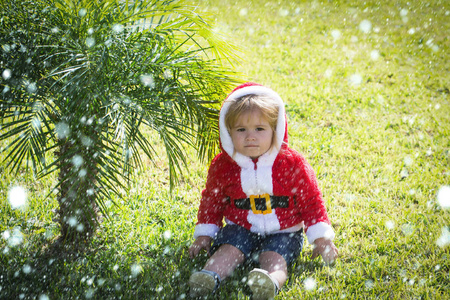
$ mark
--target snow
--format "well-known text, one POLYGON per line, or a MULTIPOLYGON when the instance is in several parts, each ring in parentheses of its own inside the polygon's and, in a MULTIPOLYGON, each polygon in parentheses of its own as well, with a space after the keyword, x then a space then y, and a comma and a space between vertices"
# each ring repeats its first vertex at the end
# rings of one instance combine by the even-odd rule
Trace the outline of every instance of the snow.
POLYGON ((133 277, 137 277, 143 270, 141 266, 139 264, 135 263, 136 264, 131 265, 131 274, 133 277))
POLYGON ((331 31, 331 35, 334 39, 335 41, 341 38, 342 34, 339 30, 335 29, 331 31))
POLYGON ((385 223, 386 228, 390 230, 394 229, 395 225, 395 223, 393 221, 389 220, 388 219, 385 223))
POLYGON ((79 155, 74 155, 72 159, 72 163, 75 167, 80 168, 83 163, 83 158, 79 155))
POLYGON ((369 280, 371 279, 365 281, 365 288, 368 289, 368 290, 373 288, 374 287, 374 283, 373 280, 369 280))
POLYGON ((359 25, 359 29, 364 33, 370 33, 370 32, 372 29, 372 23, 368 20, 363 20, 359 25))
POLYGON ((403 224, 401 228, 402 231, 404 235, 409 236, 413 234, 415 230, 414 226, 410 224, 403 224))
POLYGON ((355 86, 360 85, 363 81, 363 79, 361 75, 359 74, 354 74, 350 76, 349 79, 350 84, 354 85, 355 86))
POLYGON ((437 200, 439 204, 443 209, 447 209, 450 208, 450 186, 442 186, 439 190, 437 194, 437 200))
POLYGON ((439 238, 437 239, 436 244, 440 247, 445 247, 449 245, 450 245, 450 232, 448 228, 446 227, 442 227, 441 232, 441 234, 439 238))
POLYGON ((77 219, 75 218, 77 217, 70 217, 67 222, 71 227, 75 227, 78 223, 77 219))
POLYGON ((120 33, 124 31, 124 26, 121 24, 116 24, 112 26, 112 30, 116 33, 120 33))
POLYGON ((31 94, 32 94, 36 93, 37 89, 37 87, 36 83, 28 83, 26 87, 27 92, 31 94))
POLYGON ((26 264, 22 267, 22 269, 23 273, 28 274, 32 271, 32 269, 30 265, 26 264))
POLYGON ((306 290, 311 291, 315 289, 317 284, 316 283, 315 279, 310 277, 309 277, 305 279, 303 283, 306 290))
POLYGON ((279 12, 279 16, 284 17, 288 16, 289 14, 289 10, 287 9, 280 9, 279 12))
POLYGON ((379 51, 377 50, 373 50, 372 52, 371 50, 370 56, 373 61, 374 59, 374 61, 379 59, 380 55, 379 51))
POLYGON ((27 203, 27 192, 24 187, 18 186, 14 186, 9 190, 8 195, 8 200, 10 204, 12 209, 19 209, 25 207, 27 203))
POLYGON ((6 238, 9 247, 14 247, 19 245, 23 243, 24 239, 23 233, 21 231, 19 227, 15 227, 11 233, 9 230, 4 231, 2 235, 5 240, 6 238))
POLYGON ((170 230, 166 230, 163 235, 166 240, 170 239, 172 236, 172 234, 170 230))
POLYGON ((90 37, 86 38, 86 46, 90 48, 94 46, 96 42, 94 38, 93 37, 90 37))
POLYGON ((413 162, 414 162, 412 158, 410 156, 406 156, 404 159, 404 162, 405 166, 412 166, 413 162))
POLYGON ((68 124, 64 122, 60 122, 55 125, 55 129, 58 139, 64 139, 68 137, 70 133, 70 128, 68 124))
POLYGON ((11 78, 12 73, 10 69, 6 69, 2 72, 2 76, 4 80, 7 80, 11 78))
POLYGON ((154 79, 152 74, 144 74, 140 76, 141 83, 145 86, 152 88, 155 86, 154 79))
POLYGON ((240 16, 242 17, 247 15, 248 13, 248 9, 246 8, 242 8, 239 12, 239 16, 240 16))
POLYGON ((81 10, 80 8, 78 15, 81 17, 85 17, 87 13, 87 10, 83 8, 81 10))

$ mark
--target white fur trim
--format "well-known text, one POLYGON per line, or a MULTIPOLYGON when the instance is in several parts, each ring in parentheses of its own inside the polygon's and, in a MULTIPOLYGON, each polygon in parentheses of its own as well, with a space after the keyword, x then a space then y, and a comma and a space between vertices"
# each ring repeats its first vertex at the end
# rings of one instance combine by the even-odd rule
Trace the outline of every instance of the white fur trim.
MULTIPOLYGON (((228 96, 223 105, 220 112, 219 122, 220 134, 220 138, 222 147, 227 154, 233 157, 237 164, 242 167, 248 167, 252 163, 250 158, 239 153, 234 153, 234 148, 231 137, 225 125, 225 116, 232 102, 240 97, 251 94, 262 95, 269 96, 279 103, 279 111, 276 132, 277 139, 276 144, 277 149, 280 149, 285 136, 286 122, 284 103, 280 96, 274 91, 268 87, 254 85, 241 88, 237 90, 228 96)), ((271 165, 274 161, 279 151, 272 151, 261 156, 266 163, 271 165)))
POLYGON ((253 226, 250 229, 251 232, 254 232, 264 234, 272 233, 280 230, 280 226, 278 218, 276 214, 275 213, 275 209, 273 209, 271 214, 255 214, 251 211, 249 211, 247 218, 248 222, 253 226))
POLYGON ((319 222, 309 227, 306 232, 306 235, 310 244, 313 244, 316 239, 320 238, 324 238, 328 239, 333 240, 335 236, 335 234, 332 228, 329 224, 323 222, 319 222))
POLYGON ((256 170, 255 171, 253 161, 250 167, 246 168, 241 167, 241 175, 240 173, 241 181, 241 186, 244 193, 249 197, 252 195, 257 195, 266 194, 273 195, 272 169, 272 165, 260 165, 260 162, 258 161, 256 170))
POLYGON ((258 162, 257 164, 256 177, 258 191, 257 195, 260 194, 266 194, 273 195, 273 183, 272 168, 272 164, 263 164, 263 162, 258 162))
POLYGON ((194 238, 196 238, 200 236, 210 236, 211 238, 215 238, 215 236, 219 230, 219 228, 217 225, 211 224, 197 224, 195 228, 194 234, 194 238))
MULTIPOLYGON (((260 161, 258 161, 256 171, 254 168, 253 162, 250 168, 241 168, 241 183, 242 189, 247 196, 266 194, 273 195, 272 165, 261 165, 260 161)), ((255 214, 251 211, 248 212, 247 220, 252 226, 249 231, 265 234, 280 230, 280 226, 279 221, 274 208, 270 214, 255 214)))

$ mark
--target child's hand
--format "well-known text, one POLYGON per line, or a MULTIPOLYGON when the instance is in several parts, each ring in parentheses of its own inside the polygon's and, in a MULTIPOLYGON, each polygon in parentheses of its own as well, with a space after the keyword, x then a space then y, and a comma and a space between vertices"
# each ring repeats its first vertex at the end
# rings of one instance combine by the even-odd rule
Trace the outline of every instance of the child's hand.
POLYGON ((197 237, 193 244, 189 247, 189 254, 191 259, 197 256, 202 249, 205 249, 208 253, 211 247, 211 242, 212 238, 208 236, 200 236, 198 237, 197 237))
POLYGON ((321 255, 326 264, 332 264, 336 259, 338 255, 338 250, 332 241, 333 240, 323 238, 319 238, 314 241, 314 247, 312 257, 312 259, 316 258, 319 254, 321 255))

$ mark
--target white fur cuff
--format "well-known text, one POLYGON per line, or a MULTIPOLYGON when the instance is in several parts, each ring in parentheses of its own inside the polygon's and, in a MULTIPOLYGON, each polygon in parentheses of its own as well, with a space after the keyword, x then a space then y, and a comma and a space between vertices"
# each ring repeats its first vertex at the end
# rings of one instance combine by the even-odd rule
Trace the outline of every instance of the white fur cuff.
POLYGON ((216 234, 219 230, 219 228, 217 225, 211 224, 197 224, 195 228, 194 234, 194 238, 196 238, 200 236, 209 236, 212 238, 214 238, 216 234))
POLYGON ((316 239, 320 238, 324 238, 328 239, 333 240, 335 236, 335 234, 332 228, 329 224, 323 222, 319 222, 311 226, 307 229, 306 234, 309 244, 313 244, 316 239))

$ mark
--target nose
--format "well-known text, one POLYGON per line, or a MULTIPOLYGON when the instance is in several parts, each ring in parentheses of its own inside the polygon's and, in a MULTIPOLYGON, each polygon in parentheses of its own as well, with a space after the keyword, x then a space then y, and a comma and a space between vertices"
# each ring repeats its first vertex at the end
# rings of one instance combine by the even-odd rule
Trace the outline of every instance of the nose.
POLYGON ((256 139, 253 134, 249 133, 248 135, 247 133, 246 140, 248 141, 252 141, 256 140, 256 139))

